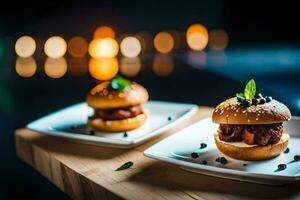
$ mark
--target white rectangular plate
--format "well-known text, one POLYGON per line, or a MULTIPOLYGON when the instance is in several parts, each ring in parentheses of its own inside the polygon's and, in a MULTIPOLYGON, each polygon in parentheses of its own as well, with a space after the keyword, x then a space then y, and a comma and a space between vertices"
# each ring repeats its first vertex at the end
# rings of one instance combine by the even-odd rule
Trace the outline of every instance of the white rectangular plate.
POLYGON ((127 131, 127 137, 124 136, 124 132, 115 133, 97 132, 91 133, 86 125, 88 117, 93 114, 93 108, 88 107, 86 103, 81 103, 74 105, 53 113, 35 121, 27 125, 29 129, 50 135, 68 138, 83 143, 120 148, 131 148, 148 140, 171 128, 183 120, 188 118, 198 110, 198 106, 193 104, 189 104, 155 101, 150 101, 144 105, 150 112, 149 118, 145 124, 139 128, 132 131, 127 131))
POLYGON ((289 149, 289 153, 286 152, 275 158, 269 160, 252 162, 242 161, 231 159, 223 155, 218 151, 214 141, 213 135, 217 131, 218 125, 212 123, 211 118, 206 118, 168 137, 144 151, 144 155, 154 159, 174 164, 179 166, 186 170, 198 173, 219 177, 243 181, 274 185, 280 185, 299 180, 300 178, 300 162, 294 161, 294 155, 300 155, 300 120, 295 118, 285 124, 284 130, 290 134, 291 136, 288 147, 289 149), (228 160, 228 164, 221 164, 220 162, 216 162, 216 158, 223 156, 228 160), (279 164, 286 164, 287 168, 281 171, 277 170, 279 164), (191 158, 191 153, 196 152, 199 154, 199 158, 191 158), (200 143, 206 143, 208 147, 200 149, 200 143), (203 164, 203 160, 207 162, 207 164, 203 164))

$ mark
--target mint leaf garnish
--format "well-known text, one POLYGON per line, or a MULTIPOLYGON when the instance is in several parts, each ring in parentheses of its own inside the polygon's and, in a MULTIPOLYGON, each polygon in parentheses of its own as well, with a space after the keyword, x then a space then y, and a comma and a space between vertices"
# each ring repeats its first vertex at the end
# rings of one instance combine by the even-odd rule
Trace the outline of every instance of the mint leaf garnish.
POLYGON ((245 98, 245 97, 244 93, 236 93, 236 97, 241 100, 244 100, 245 98))
POLYGON ((133 166, 134 163, 131 161, 125 163, 115 170, 115 171, 119 171, 127 169, 133 166))
POLYGON ((247 100, 252 100, 254 97, 256 93, 256 85, 254 80, 252 78, 246 85, 246 86, 244 90, 244 95, 247 100))
POLYGON ((120 76, 116 76, 115 78, 111 80, 111 84, 110 85, 112 89, 117 90, 123 90, 129 86, 131 85, 130 81, 129 81, 125 79, 120 76))

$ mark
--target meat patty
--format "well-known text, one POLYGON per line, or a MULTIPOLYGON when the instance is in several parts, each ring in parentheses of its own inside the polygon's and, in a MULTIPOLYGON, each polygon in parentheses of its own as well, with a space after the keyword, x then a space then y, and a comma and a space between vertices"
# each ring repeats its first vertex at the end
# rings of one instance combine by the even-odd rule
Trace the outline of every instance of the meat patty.
POLYGON ((101 118, 104 120, 121 120, 123 119, 135 117, 143 113, 143 111, 142 106, 138 105, 139 106, 133 106, 131 107, 114 109, 104 110, 99 109, 95 110, 94 116, 92 117, 97 118, 101 118))
POLYGON ((224 141, 229 142, 241 141, 241 135, 244 127, 240 125, 228 125, 220 124, 219 131, 218 131, 220 139, 224 141))
POLYGON ((218 129, 219 138, 224 141, 229 142, 243 141, 248 144, 257 144, 262 146, 279 142, 283 132, 283 126, 282 122, 277 124, 257 125, 230 125, 220 124, 219 131, 218 129), (250 138, 250 136, 253 137, 251 134, 254 134, 254 138, 250 138))
POLYGON ((279 142, 283 132, 283 124, 281 123, 278 124, 262 125, 248 126, 247 129, 250 132, 255 134, 255 143, 259 145, 264 145, 271 144, 279 142))

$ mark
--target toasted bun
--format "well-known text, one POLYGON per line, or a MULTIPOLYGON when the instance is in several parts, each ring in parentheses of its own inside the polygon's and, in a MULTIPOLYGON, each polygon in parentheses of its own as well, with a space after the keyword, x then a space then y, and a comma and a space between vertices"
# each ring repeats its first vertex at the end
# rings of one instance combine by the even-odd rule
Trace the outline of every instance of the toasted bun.
POLYGON ((245 124, 243 125, 252 124, 269 124, 280 123, 288 120, 291 118, 291 114, 288 108, 283 104, 273 99, 271 102, 263 104, 253 105, 246 107, 241 106, 241 103, 236 100, 238 99, 234 97, 227 100, 218 105, 213 112, 212 119, 214 123, 223 124, 245 124))
POLYGON ((135 117, 119 120, 106 121, 100 118, 90 119, 88 120, 88 124, 92 129, 101 131, 112 132, 119 132, 132 130, 137 128, 144 124, 148 117, 149 111, 145 109, 144 109, 143 113, 135 117))
POLYGON ((281 153, 286 150, 288 143, 289 139, 289 135, 285 133, 282 134, 281 140, 277 143, 271 145, 261 146, 256 145, 242 146, 238 146, 234 144, 236 143, 231 143, 220 140, 218 134, 215 134, 215 142, 218 149, 224 154, 232 158, 240 160, 255 161, 260 160, 264 160, 272 158, 279 155, 281 153))
POLYGON ((96 109, 110 109, 126 107, 138 105, 143 103, 147 101, 149 97, 147 92, 145 88, 137 83, 133 82, 130 86, 121 91, 114 90, 109 87, 110 83, 111 82, 107 81, 98 85, 91 90, 87 96, 86 100, 88 105, 93 108, 96 109))

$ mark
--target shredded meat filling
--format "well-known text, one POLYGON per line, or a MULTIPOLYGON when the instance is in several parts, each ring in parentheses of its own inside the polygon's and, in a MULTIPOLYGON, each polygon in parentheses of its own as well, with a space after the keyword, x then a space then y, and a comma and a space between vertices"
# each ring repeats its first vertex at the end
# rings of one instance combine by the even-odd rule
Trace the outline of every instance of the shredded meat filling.
POLYGON ((219 138, 224 141, 229 142, 243 141, 248 144, 257 144, 262 146, 279 142, 283 132, 283 127, 282 123, 277 123, 279 124, 256 125, 230 125, 220 124, 219 131, 218 129, 219 138))
POLYGON ((142 106, 138 105, 139 106, 134 106, 130 107, 113 109, 105 110, 99 109, 95 110, 93 118, 101 118, 104 120, 121 120, 123 119, 135 117, 143 113, 143 111, 142 106))

